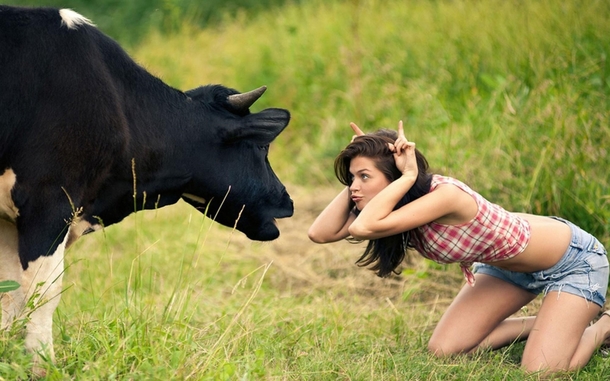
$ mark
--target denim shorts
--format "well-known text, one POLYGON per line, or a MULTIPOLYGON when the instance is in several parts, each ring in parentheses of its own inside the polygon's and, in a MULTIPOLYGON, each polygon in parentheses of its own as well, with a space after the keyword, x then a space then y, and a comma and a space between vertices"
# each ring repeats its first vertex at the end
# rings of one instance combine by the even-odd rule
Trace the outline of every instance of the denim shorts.
POLYGON ((493 276, 515 285, 536 295, 553 291, 570 293, 580 296, 603 307, 606 299, 609 277, 609 264, 606 251, 603 245, 594 237, 569 221, 556 217, 550 217, 565 223, 570 226, 572 233, 572 239, 566 252, 560 260, 553 266, 546 270, 529 273, 524 273, 505 270, 488 264, 475 263, 473 272, 493 276))

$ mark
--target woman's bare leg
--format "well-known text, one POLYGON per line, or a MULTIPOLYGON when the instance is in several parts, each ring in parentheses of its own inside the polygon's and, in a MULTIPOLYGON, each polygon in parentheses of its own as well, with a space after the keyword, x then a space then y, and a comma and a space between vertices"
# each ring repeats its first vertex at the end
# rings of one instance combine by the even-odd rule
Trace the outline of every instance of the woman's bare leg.
POLYGON ((604 313, 597 322, 585 329, 585 331, 574 355, 572 359, 571 367, 578 368, 580 364, 586 364, 590 359, 595 350, 596 350, 603 344, 610 344, 607 339, 610 339, 610 315, 604 313))
POLYGON ((610 334, 610 318, 603 317, 591 327, 587 327, 600 311, 600 307, 596 304, 587 301, 580 296, 564 292, 552 291, 545 297, 530 333, 524 351, 522 362, 523 368, 529 371, 538 371, 542 370, 550 372, 559 371, 576 370, 587 364, 594 352, 610 334))
POLYGON ((480 348, 500 348, 517 340, 527 340, 522 360, 522 367, 528 371, 541 371, 550 372, 576 370, 587 364, 595 351, 605 342, 610 342, 610 316, 604 314, 595 324, 588 326, 601 310, 598 305, 587 301, 580 296, 564 292, 550 292, 544 299, 538 315, 534 317, 513 318, 509 317, 536 297, 534 295, 500 279, 483 274, 476 274, 476 287, 465 285, 440 320, 429 342, 429 351, 440 356, 471 352, 480 348))
POLYGON ((505 320, 537 296, 500 279, 484 274, 475 274, 476 284, 473 288, 469 284, 463 287, 440 320, 432 335, 429 344, 429 350, 439 356, 470 352, 482 345, 486 347, 498 348, 530 333, 534 319, 505 320))
POLYGON ((481 343, 476 349, 480 348, 484 349, 488 348, 493 349, 498 349, 517 341, 521 341, 527 339, 532 328, 533 328, 536 317, 534 316, 527 316, 529 317, 508 318, 501 322, 481 343))
MULTIPOLYGON (((586 328, 570 361, 569 369, 574 370, 578 369, 587 364, 595 351, 604 343, 610 344, 610 315, 604 313, 595 323, 586 328)), ((515 318, 509 318, 500 323, 496 329, 487 337, 479 347, 484 348, 498 349, 517 340, 519 341, 527 339, 535 323, 536 317, 532 316, 531 317, 515 318)))

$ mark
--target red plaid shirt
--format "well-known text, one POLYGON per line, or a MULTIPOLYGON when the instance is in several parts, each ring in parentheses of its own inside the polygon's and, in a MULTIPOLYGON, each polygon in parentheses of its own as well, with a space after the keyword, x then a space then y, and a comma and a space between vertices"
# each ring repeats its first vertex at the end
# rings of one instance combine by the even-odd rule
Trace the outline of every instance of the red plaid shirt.
POLYGON ((463 183, 455 179, 434 174, 432 181, 430 192, 434 191, 439 184, 453 184, 474 198, 478 206, 478 211, 474 219, 469 222, 458 225, 445 225, 432 222, 417 228, 423 243, 416 239, 413 243, 418 252, 425 257, 439 263, 452 263, 459 262, 466 279, 470 285, 474 286, 474 276, 469 268, 475 262, 491 262, 509 259, 523 252, 530 240, 530 225, 527 221, 495 204, 490 202, 463 183))

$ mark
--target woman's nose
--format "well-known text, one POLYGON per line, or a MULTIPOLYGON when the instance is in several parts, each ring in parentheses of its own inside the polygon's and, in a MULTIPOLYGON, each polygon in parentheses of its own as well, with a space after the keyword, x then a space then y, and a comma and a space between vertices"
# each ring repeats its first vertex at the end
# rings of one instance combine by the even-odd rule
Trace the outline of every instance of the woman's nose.
POLYGON ((356 181, 353 181, 349 188, 351 192, 358 190, 359 188, 359 186, 356 181))

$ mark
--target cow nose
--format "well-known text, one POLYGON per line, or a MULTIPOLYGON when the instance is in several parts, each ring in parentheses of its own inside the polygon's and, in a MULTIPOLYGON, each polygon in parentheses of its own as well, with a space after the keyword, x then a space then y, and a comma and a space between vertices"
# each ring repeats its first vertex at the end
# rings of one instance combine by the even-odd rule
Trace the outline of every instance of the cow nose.
POLYGON ((289 197, 288 196, 286 208, 284 208, 285 212, 285 213, 280 216, 277 217, 279 218, 283 218, 290 217, 293 215, 294 211, 294 205, 293 200, 289 197))
POLYGON ((281 197, 279 203, 274 207, 272 211, 270 209, 271 214, 276 218, 284 218, 291 217, 294 212, 294 205, 293 201, 287 192, 285 191, 281 197))

